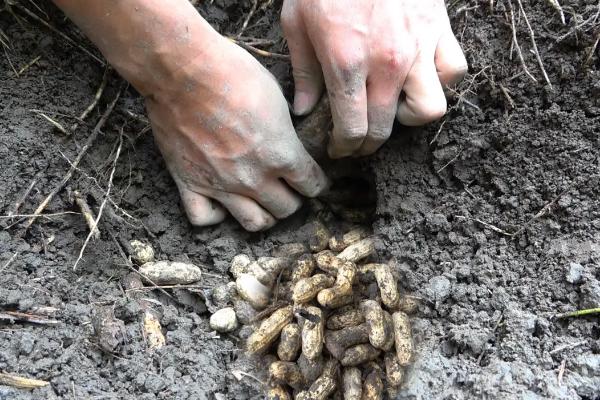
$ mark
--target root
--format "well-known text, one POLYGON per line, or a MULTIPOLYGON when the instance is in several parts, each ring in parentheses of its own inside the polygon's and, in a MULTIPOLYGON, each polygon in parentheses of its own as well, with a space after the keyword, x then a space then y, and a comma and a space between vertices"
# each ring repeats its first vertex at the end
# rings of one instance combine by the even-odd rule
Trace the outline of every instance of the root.
POLYGON ((533 82, 537 83, 537 79, 532 75, 527 67, 517 38, 515 20, 513 7, 512 0, 508 1, 510 12, 511 21, 512 37, 512 42, 516 50, 523 69, 525 73, 533 82))
POLYGON ((74 196, 74 200, 77 205, 81 210, 85 220, 94 239, 100 239, 100 232, 95 221, 92 210, 85 199, 79 191, 75 191, 73 194, 74 196))
POLYGON ((551 90, 553 90, 553 87, 549 79, 548 75, 546 71, 540 54, 537 45, 535 38, 535 34, 532 28, 527 15, 523 7, 521 0, 517 0, 520 10, 524 16, 524 20, 528 29, 533 49, 535 55, 546 82, 551 90))
MULTIPOLYGON (((121 129, 119 140, 119 144, 112 165, 112 169, 110 175, 106 192, 103 200, 99 209, 98 214, 96 218, 93 222, 93 225, 81 249, 78 257, 73 266, 73 270, 75 271, 79 263, 83 257, 83 255, 88 244, 91 239, 97 232, 97 227, 109 198, 113 185, 113 180, 116 168, 121 151, 123 142, 123 133, 121 129)), ((99 231, 98 234, 99 237, 99 231)))
POLYGON ((110 70, 110 68, 106 67, 103 74, 102 80, 99 86, 97 91, 94 96, 93 100, 87 108, 83 111, 79 117, 77 122, 74 123, 71 127, 71 132, 74 132, 77 128, 81 120, 82 123, 89 114, 97 105, 107 85, 108 78, 110 70))
POLYGON ((81 161, 98 136, 102 128, 111 114, 119 98, 120 99, 121 89, 107 108, 90 135, 68 171, 59 184, 55 187, 35 210, 33 216, 26 221, 24 229, 20 236, 24 235, 35 221, 41 214, 52 200, 62 189, 70 179, 81 161))

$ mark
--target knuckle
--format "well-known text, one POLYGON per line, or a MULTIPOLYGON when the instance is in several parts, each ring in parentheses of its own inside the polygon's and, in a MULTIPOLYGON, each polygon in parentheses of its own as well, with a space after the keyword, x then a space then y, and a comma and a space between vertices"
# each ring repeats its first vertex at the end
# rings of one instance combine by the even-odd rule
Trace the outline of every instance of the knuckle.
POLYGON ((423 105, 420 109, 421 118, 427 122, 431 122, 439 119, 444 116, 447 110, 447 105, 445 97, 441 97, 437 100, 428 102, 423 104, 423 105))
POLYGON ((396 74, 401 72, 405 70, 409 62, 408 55, 394 47, 389 47, 382 51, 380 57, 379 64, 384 66, 386 70, 396 74))
POLYGON ((344 140, 351 143, 362 142, 367 134, 367 127, 357 126, 352 125, 342 128, 342 135, 344 140))

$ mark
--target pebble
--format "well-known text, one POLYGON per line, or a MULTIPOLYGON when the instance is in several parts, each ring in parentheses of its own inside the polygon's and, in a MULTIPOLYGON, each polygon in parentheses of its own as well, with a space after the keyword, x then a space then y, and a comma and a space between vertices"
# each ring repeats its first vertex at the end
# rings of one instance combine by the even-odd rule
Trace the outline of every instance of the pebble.
POLYGON ((581 282, 583 277, 584 268, 581 264, 572 262, 573 263, 570 263, 565 277, 566 281, 572 284, 576 284, 581 282))
POLYGON ((216 311, 210 318, 209 322, 211 329, 222 333, 231 332, 237 328, 238 324, 235 311, 232 307, 229 307, 216 311))

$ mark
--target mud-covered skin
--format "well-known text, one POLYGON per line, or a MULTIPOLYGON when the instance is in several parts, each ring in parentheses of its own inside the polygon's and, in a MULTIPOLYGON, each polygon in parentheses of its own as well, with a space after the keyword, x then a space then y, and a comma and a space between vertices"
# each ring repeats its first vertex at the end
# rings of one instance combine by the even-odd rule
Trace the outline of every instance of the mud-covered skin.
MULTIPOLYGON (((546 2, 524 3, 555 92, 551 93, 527 80, 517 60, 505 57, 510 44, 510 28, 503 23, 502 3, 492 12, 486 7, 457 12, 468 3, 460 2, 448 9, 456 32, 460 32, 474 74, 489 66, 493 67, 495 90, 482 73, 466 99, 481 107, 483 114, 464 103, 450 113, 434 145, 428 145, 439 129, 439 123, 413 132, 399 129, 375 157, 371 173, 377 180, 379 203, 374 232, 386 248, 377 248, 383 260, 394 259, 392 271, 400 278, 401 293, 413 293, 422 299, 412 323, 418 350, 398 398, 458 399, 524 397, 567 400, 598 396, 600 370, 595 368, 597 320, 585 318, 555 324, 548 316, 554 312, 576 310, 594 294, 598 255, 598 189, 596 160, 598 144, 594 130, 600 123, 594 109, 599 93, 597 55, 586 73, 581 68, 596 34, 581 31, 557 44, 543 32, 564 35, 577 24, 578 16, 563 26, 556 12, 546 2), (475 217, 505 229, 519 228, 560 192, 570 188, 542 219, 535 220, 518 240, 511 240, 478 224, 455 218, 458 214, 475 217), (518 108, 511 109, 498 84, 508 89, 518 108), (563 358, 567 359, 562 385, 558 385, 557 371, 563 358), (580 346, 548 355, 555 348, 584 341, 580 346), (439 174, 435 172, 454 158, 462 147, 463 153, 439 174), (578 271, 579 281, 569 282, 567 276, 578 271)), ((1 369, 47 380, 52 384, 32 392, 1 388, 11 400, 31 400, 73 397, 72 383, 78 398, 213 398, 216 392, 235 399, 265 398, 261 387, 251 379, 236 380, 228 371, 239 369, 257 372, 242 362, 232 362, 231 354, 238 351, 234 340, 226 335, 216 340, 208 325, 208 315, 177 305, 155 293, 142 293, 167 305, 161 322, 168 339, 159 364, 148 350, 130 302, 125 300, 118 278, 129 272, 107 230, 126 243, 135 239, 150 242, 160 258, 207 265, 209 273, 226 275, 230 260, 239 253, 265 257, 276 245, 298 241, 307 218, 298 215, 264 236, 247 235, 233 219, 215 228, 194 230, 186 220, 176 189, 149 134, 140 136, 133 146, 126 141, 115 176, 115 202, 144 223, 150 233, 119 220, 120 213, 108 207, 100 224, 102 238, 90 244, 78 273, 70 271, 88 227, 78 214, 39 220, 25 239, 17 239, 15 230, 0 231, 0 269, 17 251, 21 252, 0 276, 0 304, 16 304, 20 311, 31 311, 39 304, 60 308, 55 317, 66 323, 50 329, 22 325, 0 329, 1 369), (88 321, 94 302, 116 302, 116 315, 125 321, 127 360, 103 357, 99 348, 85 343, 92 338, 88 321), (41 233, 56 238, 42 250, 41 233)), ((11 39, 10 59, 18 70, 42 53, 42 58, 16 80, 4 55, 0 59, 0 110, 0 210, 4 216, 38 171, 45 172, 21 210, 29 213, 70 167, 58 150, 73 161, 89 131, 83 127, 74 134, 78 141, 64 138, 30 109, 76 116, 91 102, 104 70, 80 52, 26 19, 22 28, 8 13, 0 13, 1 28, 11 39)), ((145 113, 136 93, 128 90, 80 169, 94 176, 95 168, 111 157, 122 122, 127 121, 124 132, 134 139, 145 124, 127 118, 119 110, 145 113)), ((251 4, 236 3, 228 9, 216 2, 198 2, 203 14, 220 32, 236 35, 251 4)), ((275 23, 251 27, 247 34, 277 40, 277 8, 267 8, 256 16, 275 23)), ((261 58, 279 78, 291 100, 293 90, 286 61, 261 58)), ((47 2, 35 2, 48 13, 52 24, 74 37, 78 35, 59 13, 51 13, 47 2)), ((522 20, 517 33, 532 74, 542 79, 529 52, 527 32, 522 20)), ((87 178, 74 176, 73 189, 82 189, 101 202, 102 194, 87 178)), ((72 209, 66 191, 54 199, 48 211, 59 212, 72 209)), ((112 98, 119 83, 112 75, 99 111, 112 98)), ((586 18, 596 13, 595 6, 578 2, 570 4, 586 18)), ((49 114, 68 127, 73 120, 49 114)), ((98 113, 91 113, 89 124, 97 122, 98 113)), ((273 52, 282 51, 277 45, 264 47, 273 52)), ((335 231, 344 232, 353 227, 348 224, 335 231)))

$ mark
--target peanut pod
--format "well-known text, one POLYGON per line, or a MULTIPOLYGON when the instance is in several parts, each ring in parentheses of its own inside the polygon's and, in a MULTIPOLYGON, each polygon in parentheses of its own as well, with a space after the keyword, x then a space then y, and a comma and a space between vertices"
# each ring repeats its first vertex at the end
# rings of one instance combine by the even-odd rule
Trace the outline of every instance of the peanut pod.
POLYGON ((309 360, 304 354, 300 354, 297 363, 306 382, 314 382, 322 373, 324 365, 323 357, 321 356, 314 360, 309 360))
POLYGON ((342 235, 336 235, 332 237, 329 241, 329 248, 334 251, 339 252, 343 251, 347 247, 367 237, 370 233, 364 228, 358 228, 351 230, 342 235))
POLYGON ((293 317, 293 313, 292 306, 287 306, 277 310, 269 317, 262 322, 259 327, 247 340, 247 351, 251 354, 257 354, 262 353, 267 350, 272 343, 276 340, 282 329, 292 321, 293 317))
POLYGON ((344 265, 344 261, 337 257, 332 251, 328 250, 324 250, 315 255, 315 259, 317 267, 331 275, 336 276, 340 267, 344 265))
POLYGON ((248 267, 251 262, 250 258, 244 254, 240 254, 235 256, 232 260, 229 271, 233 276, 236 280, 241 274, 248 272, 248 267))
POLYGON ((302 352, 308 359, 313 360, 317 359, 321 355, 323 346, 324 326, 324 319, 322 311, 318 307, 310 306, 305 308, 305 311, 308 315, 304 321, 302 328, 302 352))
POLYGON ((330 308, 336 308, 347 304, 352 301, 352 287, 356 273, 356 268, 354 264, 350 262, 345 262, 338 270, 338 271, 335 283, 333 287, 320 291, 317 296, 317 300, 323 307, 330 308))
POLYGON ((394 330, 396 351, 399 364, 404 367, 410 364, 412 360, 413 350, 414 345, 413 344, 411 329, 408 315, 400 311, 398 311, 392 315, 394 330))
POLYGON ((296 264, 291 276, 291 281, 294 283, 298 282, 301 279, 310 277, 312 275, 315 268, 315 262, 314 257, 310 254, 303 254, 296 262, 296 264))
POLYGON ((383 383, 383 379, 382 372, 378 365, 375 364, 370 372, 365 379, 364 386, 363 384, 362 399, 360 400, 382 400, 384 391, 383 383))
POLYGON ((342 365, 346 367, 351 366, 357 366, 366 362, 375 360, 381 352, 370 344, 359 344, 349 348, 345 351, 343 356, 340 361, 342 365))
POLYGON ((400 364, 397 358, 396 354, 389 352, 384 355, 384 361, 386 372, 386 377, 388 385, 392 387, 399 387, 402 383, 404 372, 403 368, 400 364))
POLYGON ((153 284, 160 285, 177 285, 190 284, 201 280, 202 274, 200 268, 192 264, 187 263, 164 261, 159 261, 155 262, 150 262, 146 263, 139 268, 140 274, 150 280, 153 284))
POLYGON ((332 286, 335 282, 335 278, 322 274, 316 274, 311 277, 300 279, 294 286, 292 298, 295 303, 305 303, 311 300, 322 290, 332 286))
POLYGON ((338 258, 345 261, 350 261, 355 263, 369 256, 375 252, 375 248, 373 240, 370 238, 365 238, 345 248, 342 252, 337 255, 338 258))
POLYGON ((309 246, 311 251, 316 252, 324 251, 327 247, 331 237, 331 233, 327 227, 319 220, 316 220, 313 224, 314 226, 314 230, 312 235, 309 240, 309 246))
POLYGON ((335 314, 329 317, 326 325, 328 330, 337 330, 345 328, 351 326, 355 326, 361 324, 365 322, 364 315, 359 309, 350 306, 346 308, 341 309, 335 314))
POLYGON ((348 327, 335 331, 327 331, 325 334, 325 345, 330 354, 337 359, 340 360, 344 357, 345 352, 349 347, 370 342, 369 341, 368 328, 367 324, 360 324, 362 325, 348 327))
POLYGON ((395 277, 392 275, 390 268, 387 264, 370 264, 378 286, 380 291, 381 299, 383 304, 390 309, 395 309, 398 305, 400 298, 395 277))
POLYGON ((270 388, 267 393, 266 399, 269 400, 292 400, 292 397, 284 386, 279 385, 270 388))
POLYGON ((369 342, 375 347, 381 349, 383 348, 387 340, 386 333, 386 322, 384 312, 379 303, 374 300, 364 300, 360 306, 365 316, 365 320, 368 328, 369 338, 369 342))
POLYGON ((392 317, 390 313, 384 310, 385 324, 385 330, 386 340, 381 348, 385 352, 391 351, 394 346, 395 342, 394 326, 392 317))
POLYGON ((292 361, 296 360, 299 351, 301 346, 301 330, 298 324, 294 323, 290 323, 290 324, 283 328, 280 337, 280 341, 277 350, 277 354, 279 358, 283 361, 292 361))
POLYGON ((304 387, 306 383, 300 369, 296 363, 284 361, 275 361, 269 365, 269 378, 274 382, 278 384, 286 384, 295 389, 299 390, 304 387))
POLYGON ((312 383, 308 390, 301 392, 296 396, 296 400, 325 400, 336 390, 337 384, 335 378, 331 375, 330 368, 324 368, 324 371, 322 375, 312 383))
POLYGON ((344 369, 343 376, 343 396, 344 400, 361 400, 362 396, 362 375, 360 370, 356 367, 350 367, 344 369))

